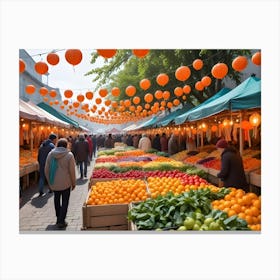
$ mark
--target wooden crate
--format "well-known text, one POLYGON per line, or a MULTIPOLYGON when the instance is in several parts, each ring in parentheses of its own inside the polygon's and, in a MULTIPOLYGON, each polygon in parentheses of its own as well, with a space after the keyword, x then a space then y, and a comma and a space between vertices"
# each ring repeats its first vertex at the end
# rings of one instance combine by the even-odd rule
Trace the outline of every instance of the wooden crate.
POLYGON ((88 205, 84 204, 82 208, 83 218, 83 228, 81 229, 88 230, 128 230, 128 222, 127 218, 128 210, 128 204, 94 205, 88 205))
POLYGON ((261 174, 257 174, 256 172, 250 172, 249 175, 250 184, 258 187, 261 187, 261 174))

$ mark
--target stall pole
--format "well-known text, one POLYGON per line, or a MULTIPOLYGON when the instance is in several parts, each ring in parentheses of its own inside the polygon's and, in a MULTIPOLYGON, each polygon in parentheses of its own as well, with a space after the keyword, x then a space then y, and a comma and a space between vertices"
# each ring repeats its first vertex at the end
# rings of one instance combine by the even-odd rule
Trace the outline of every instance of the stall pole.
POLYGON ((240 122, 239 135, 239 148, 240 154, 242 157, 243 153, 243 136, 241 124, 242 122, 242 112, 240 112, 240 119, 239 124, 240 122))

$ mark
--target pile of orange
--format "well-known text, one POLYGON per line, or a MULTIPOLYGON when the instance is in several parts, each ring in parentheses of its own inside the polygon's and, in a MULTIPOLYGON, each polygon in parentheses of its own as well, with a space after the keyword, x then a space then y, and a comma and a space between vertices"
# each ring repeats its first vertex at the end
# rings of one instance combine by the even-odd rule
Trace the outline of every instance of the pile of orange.
POLYGON ((242 189, 230 188, 231 192, 224 197, 224 199, 212 201, 212 208, 217 209, 227 212, 228 216, 238 215, 239 218, 246 220, 249 227, 253 230, 261 230, 261 196, 258 196, 254 193, 248 192, 250 193, 245 193, 242 189))
POLYGON ((147 179, 149 192, 152 198, 156 198, 159 195, 165 195, 169 192, 171 192, 175 195, 177 195, 187 191, 200 189, 203 188, 210 188, 211 191, 216 192, 220 189, 219 188, 212 185, 208 185, 204 183, 200 183, 200 185, 187 185, 189 184, 184 185, 180 179, 181 178, 161 177, 148 177, 147 179))
POLYGON ((139 149, 135 149, 137 150, 133 150, 125 151, 117 152, 116 151, 115 156, 139 156, 144 154, 144 151, 139 149))
POLYGON ((129 179, 127 180, 117 180, 98 182, 92 186, 86 204, 89 205, 117 204, 127 204, 134 201, 142 201, 147 200, 148 196, 146 184, 143 180, 137 179, 129 179))

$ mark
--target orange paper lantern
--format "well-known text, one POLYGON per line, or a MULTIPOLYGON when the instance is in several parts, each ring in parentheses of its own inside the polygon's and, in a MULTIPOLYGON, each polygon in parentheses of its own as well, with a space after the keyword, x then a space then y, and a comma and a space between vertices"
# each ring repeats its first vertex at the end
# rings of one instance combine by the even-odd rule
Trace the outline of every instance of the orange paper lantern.
POLYGON ((140 86, 143 90, 147 90, 151 85, 151 84, 150 80, 146 79, 142 79, 139 84, 140 86))
POLYGON ((211 83, 212 81, 210 77, 208 76, 204 76, 201 80, 201 82, 204 87, 208 87, 211 83))
POLYGON ((113 87, 111 91, 111 92, 113 96, 118 97, 120 93, 120 89, 117 87, 113 87))
POLYGON ((141 100, 140 97, 136 96, 133 98, 133 103, 136 105, 140 103, 141 100))
POLYGON ((149 52, 149 50, 147 49, 133 49, 132 51, 134 55, 140 58, 142 58, 146 56, 149 52))
POLYGON ((42 75, 47 73, 48 71, 48 65, 44 62, 40 62, 42 61, 35 63, 34 68, 37 73, 42 75))
POLYGON ((80 103, 75 101, 74 103, 73 101, 73 106, 74 108, 78 108, 80 105, 80 103))
POLYGON ((25 62, 21 59, 19 59, 19 73, 20 73, 24 72, 26 67, 25 62))
POLYGON ((64 92, 64 96, 67 98, 71 98, 73 95, 73 94, 72 90, 65 90, 64 92))
POLYGON ((27 85, 25 88, 26 93, 29 94, 34 94, 34 93, 36 90, 35 86, 33 85, 27 85))
POLYGON ((239 56, 235 58, 232 62, 232 68, 235 70, 240 72, 240 71, 244 70, 247 66, 248 62, 246 57, 244 56, 239 56))
POLYGON ((84 95, 80 94, 77 96, 77 99, 80 103, 84 101, 85 98, 84 95))
POLYGON ((108 93, 107 89, 103 89, 105 88, 99 90, 99 94, 102 98, 106 97, 108 93))
POLYGON ((161 90, 157 90, 155 93, 155 98, 158 100, 162 99, 163 95, 163 92, 161 90))
POLYGON ((168 100, 170 97, 170 92, 168 91, 164 91, 163 94, 163 98, 164 100, 168 100))
POLYGON ((252 57, 252 59, 251 59, 254 64, 258 66, 262 65, 261 64, 261 52, 256 52, 252 57))
POLYGON ((153 101, 153 95, 151 93, 147 93, 144 97, 145 102, 149 103, 153 101))
POLYGON ((201 81, 199 81, 195 83, 195 86, 196 90, 201 91, 205 88, 204 87, 201 81))
POLYGON ((44 96, 47 95, 49 91, 48 90, 46 87, 41 87, 39 90, 40 95, 44 96))
POLYGON ((54 98, 58 95, 57 94, 55 90, 51 90, 49 93, 49 95, 53 98, 54 98))
POLYGON ((156 79, 157 83, 161 86, 165 86, 169 81, 169 78, 167 74, 161 73, 163 74, 159 74, 156 79))
POLYGON ((102 101, 101 98, 96 98, 95 101, 96 104, 101 104, 102 101))
POLYGON ((133 86, 131 85, 127 87, 125 91, 127 95, 127 96, 131 97, 135 95, 136 91, 136 88, 133 86))
POLYGON ((174 90, 174 94, 178 97, 182 96, 183 94, 183 89, 180 87, 176 87, 174 90))
POLYGON ((224 63, 217 63, 217 64, 213 66, 211 72, 212 76, 216 78, 217 79, 222 79, 227 75, 228 71, 228 66, 224 63))
POLYGON ((94 95, 93 92, 89 91, 88 92, 87 91, 85 95, 88 100, 92 100, 94 95))
POLYGON ((191 87, 189 85, 185 85, 183 88, 183 92, 186 94, 189 94, 191 91, 191 87))
POLYGON ((50 53, 46 56, 48 57, 46 58, 48 63, 52 65, 57 65, 59 62, 59 56, 55 53, 50 53))
POLYGON ((179 99, 174 99, 173 102, 174 106, 178 106, 180 103, 179 99))
POLYGON ((195 61, 194 59, 192 66, 193 64, 193 68, 196 70, 198 70, 202 69, 203 65, 203 61, 200 59, 196 59, 195 61))
POLYGON ((81 51, 78 49, 68 49, 65 53, 65 58, 68 63, 74 66, 79 64, 82 60, 83 56, 81 51))
POLYGON ((115 57, 115 55, 117 51, 116 49, 97 49, 97 53, 101 56, 107 59, 110 58, 112 58, 114 55, 115 57))
POLYGON ((175 76, 177 80, 181 81, 185 81, 186 80, 190 77, 191 73, 191 71, 189 67, 187 66, 182 66, 178 68, 177 69, 175 73, 175 76))

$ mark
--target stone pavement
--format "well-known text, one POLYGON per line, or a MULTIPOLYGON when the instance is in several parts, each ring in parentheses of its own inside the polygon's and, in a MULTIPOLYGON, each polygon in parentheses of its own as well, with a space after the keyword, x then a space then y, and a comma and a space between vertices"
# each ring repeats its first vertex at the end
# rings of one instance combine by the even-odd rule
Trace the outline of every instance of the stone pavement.
MULTIPOLYGON (((23 191, 22 202, 19 211, 19 229, 20 233, 42 232, 47 233, 46 231, 53 231, 58 232, 56 225, 56 216, 55 214, 53 193, 48 193, 48 189, 46 185, 44 191, 46 193, 43 197, 38 197, 38 188, 37 183, 23 191)), ((87 197, 89 180, 92 173, 95 161, 93 159, 87 171, 87 179, 77 179, 76 188, 71 192, 66 220, 68 225, 64 231, 74 232, 81 231, 83 221, 82 220, 82 207, 87 197)), ((76 178, 80 177, 78 166, 76 169, 76 178)))

